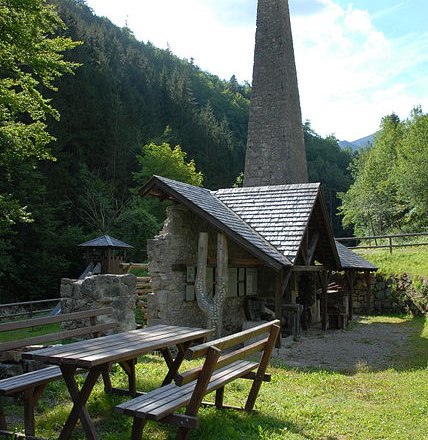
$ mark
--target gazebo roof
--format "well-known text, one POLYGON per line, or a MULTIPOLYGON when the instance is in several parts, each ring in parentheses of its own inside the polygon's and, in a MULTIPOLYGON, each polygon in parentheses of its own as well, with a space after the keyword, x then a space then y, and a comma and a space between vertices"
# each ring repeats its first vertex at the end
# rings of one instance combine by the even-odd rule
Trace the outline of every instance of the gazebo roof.
POLYGON ((123 249, 128 248, 133 248, 133 246, 119 240, 108 235, 104 235, 86 242, 82 243, 77 246, 84 247, 113 248, 123 249))

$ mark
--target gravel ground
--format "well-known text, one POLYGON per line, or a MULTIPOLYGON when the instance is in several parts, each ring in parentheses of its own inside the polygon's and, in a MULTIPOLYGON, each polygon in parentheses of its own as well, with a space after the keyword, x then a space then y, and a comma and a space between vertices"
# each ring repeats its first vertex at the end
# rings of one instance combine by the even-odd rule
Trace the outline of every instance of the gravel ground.
POLYGON ((290 342, 290 338, 286 339, 279 350, 274 350, 273 357, 280 357, 287 366, 299 368, 313 368, 353 373, 357 371, 375 371, 387 368, 393 365, 392 359, 401 352, 405 352, 407 341, 413 330, 404 324, 380 323, 370 323, 364 319, 355 317, 348 330, 331 330, 323 331, 319 328, 311 328, 308 332, 304 333, 298 341, 290 342))

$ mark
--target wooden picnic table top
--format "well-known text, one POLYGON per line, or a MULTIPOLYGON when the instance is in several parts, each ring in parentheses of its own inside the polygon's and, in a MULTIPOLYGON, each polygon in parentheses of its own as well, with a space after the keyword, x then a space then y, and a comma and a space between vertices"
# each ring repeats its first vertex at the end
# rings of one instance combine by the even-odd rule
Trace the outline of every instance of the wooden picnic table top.
POLYGON ((23 353, 23 358, 41 361, 56 365, 72 365, 78 368, 91 368, 98 365, 109 363, 122 362, 159 349, 195 340, 199 340, 211 334, 213 330, 200 328, 195 328, 167 325, 155 325, 155 326, 118 333, 110 335, 76 342, 64 345, 59 345, 23 353))

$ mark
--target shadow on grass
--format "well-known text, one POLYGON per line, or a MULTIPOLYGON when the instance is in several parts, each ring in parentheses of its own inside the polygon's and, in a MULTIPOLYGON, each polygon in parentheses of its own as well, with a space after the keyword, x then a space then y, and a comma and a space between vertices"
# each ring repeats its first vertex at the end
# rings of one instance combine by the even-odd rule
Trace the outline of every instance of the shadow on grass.
MULTIPOLYGON (((271 438, 284 438, 294 434, 299 436, 299 438, 311 440, 317 440, 316 438, 304 433, 305 428, 290 421, 267 415, 263 412, 258 412, 248 413, 244 411, 232 410, 218 410, 214 408, 203 408, 199 411, 200 421, 200 427, 191 432, 190 439, 194 440, 198 439, 211 440, 227 439, 228 440, 253 440, 271 438)), ((169 438, 174 438, 176 430, 169 438)))

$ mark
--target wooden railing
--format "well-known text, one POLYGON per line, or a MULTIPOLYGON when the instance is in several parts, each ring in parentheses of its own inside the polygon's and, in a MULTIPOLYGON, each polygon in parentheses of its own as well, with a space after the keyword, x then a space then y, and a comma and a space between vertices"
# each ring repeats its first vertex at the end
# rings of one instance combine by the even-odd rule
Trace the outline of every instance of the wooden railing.
POLYGON ((401 234, 383 235, 360 237, 346 237, 334 238, 339 242, 346 245, 347 242, 359 243, 351 246, 347 245, 348 249, 365 249, 388 248, 391 254, 394 248, 416 246, 428 246, 428 241, 406 242, 406 239, 414 237, 428 237, 428 232, 423 232, 421 233, 411 233, 401 234), (370 244, 360 244, 368 241, 370 244))
POLYGON ((52 311, 54 307, 46 308, 42 308, 39 306, 48 303, 58 303, 62 298, 55 298, 53 299, 48 299, 32 301, 11 303, 4 304, 0 304, 0 319, 10 320, 9 319, 21 316, 26 316, 31 319, 35 314, 47 313, 52 311), (11 313, 1 314, 1 310, 5 310, 13 309, 15 308, 19 310, 24 309, 26 311, 20 311, 16 313, 11 313))

